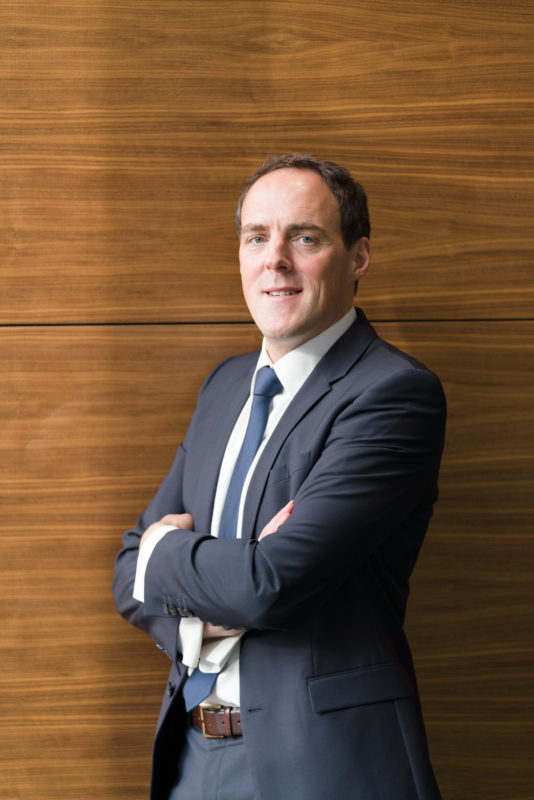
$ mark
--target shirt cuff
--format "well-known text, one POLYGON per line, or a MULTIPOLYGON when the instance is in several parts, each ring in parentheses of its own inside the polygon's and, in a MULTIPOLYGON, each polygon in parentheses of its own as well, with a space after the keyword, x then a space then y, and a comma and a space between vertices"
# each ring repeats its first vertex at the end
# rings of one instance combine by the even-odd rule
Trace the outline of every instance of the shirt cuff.
POLYGON ((200 653, 202 647, 203 631, 204 624, 199 618, 193 617, 185 617, 180 620, 180 625, 178 631, 177 642, 178 648, 182 654, 181 660, 189 669, 189 675, 198 666, 200 653))
POLYGON ((144 602, 145 585, 145 574, 149 559, 156 546, 166 533, 172 530, 176 530, 176 526, 168 525, 164 524, 155 529, 144 542, 139 551, 138 555, 133 592, 133 597, 140 602, 144 602))
POLYGON ((217 673, 222 671, 235 648, 243 635, 244 632, 230 637, 226 637, 205 642, 202 648, 199 661, 199 666, 202 672, 211 673, 217 673))

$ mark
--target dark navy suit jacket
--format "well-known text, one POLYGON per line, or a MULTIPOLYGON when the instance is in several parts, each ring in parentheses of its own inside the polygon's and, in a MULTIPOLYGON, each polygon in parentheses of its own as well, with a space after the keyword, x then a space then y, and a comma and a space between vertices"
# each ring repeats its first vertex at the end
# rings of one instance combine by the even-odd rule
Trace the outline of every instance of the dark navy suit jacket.
POLYGON ((231 430, 248 395, 258 352, 228 359, 213 370, 200 391, 195 414, 169 474, 133 530, 126 532, 116 564, 114 587, 117 608, 124 617, 147 632, 174 660, 154 744, 152 799, 164 800, 174 776, 186 718, 179 685, 186 675, 175 642, 180 618, 192 615, 217 624, 247 629, 241 641, 240 671, 242 723, 247 754, 259 800, 323 800, 336 797, 371 800, 435 800, 440 797, 430 765, 411 657, 403 629, 409 578, 432 513, 445 426, 445 402, 439 379, 422 365, 380 339, 359 310, 357 322, 331 347, 293 400, 269 440, 258 462, 246 497, 242 540, 219 540, 208 535, 220 464, 231 430), (191 512, 196 532, 169 532, 155 548, 146 571, 144 606, 131 598, 140 534, 167 513, 191 512), (296 502, 293 514, 277 533, 257 542, 261 529, 291 498, 296 502))

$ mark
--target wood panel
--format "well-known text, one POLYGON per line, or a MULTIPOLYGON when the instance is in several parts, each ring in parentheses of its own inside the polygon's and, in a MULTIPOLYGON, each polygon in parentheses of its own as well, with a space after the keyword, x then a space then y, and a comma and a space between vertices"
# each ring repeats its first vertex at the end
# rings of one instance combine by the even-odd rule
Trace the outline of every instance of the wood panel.
MULTIPOLYGON (((166 658, 115 614, 110 591, 112 564, 121 534, 147 502, 168 467, 194 407, 196 393, 209 367, 226 355, 256 347, 259 338, 252 325, 147 325, 0 329, 0 407, 2 414, 0 478, 3 633, 0 648, 0 726, 3 744, 0 771, 3 798, 14 798, 97 800, 146 798, 152 736, 167 668, 166 658)), ((447 800, 527 799, 532 784, 531 743, 533 694, 532 677, 532 535, 534 456, 534 380, 530 366, 534 348, 534 323, 418 323, 380 324, 380 333, 428 362, 443 377, 449 401, 449 426, 441 484, 441 499, 414 579, 408 624, 420 680, 434 763, 447 800)))
POLYGON ((440 482, 440 501, 413 580, 407 628, 415 653, 432 753, 444 799, 499 798, 526 800, 533 794, 534 772, 532 760, 534 709, 534 640, 534 574, 534 406, 534 323, 469 323, 422 325, 411 323, 378 326, 381 333, 434 367, 444 382, 448 401, 448 430, 440 482))
POLYGON ((1 796, 7 800, 27 796, 36 800, 146 798, 152 737, 167 670, 167 659, 115 614, 111 593, 112 567, 122 531, 131 524, 152 495, 171 462, 190 417, 198 388, 208 369, 228 352, 254 348, 258 335, 250 328, 235 326, 220 336, 217 326, 206 332, 195 326, 186 330, 158 326, 150 328, 24 329, 0 331, 0 407, 3 417, 0 450, 0 502, 3 524, 1 544, 3 622, 0 664, 1 796))
POLYGON ((27 0, 0 3, 0 376, 0 508, 2 519, 0 596, 5 610, 0 648, 0 793, 9 800, 146 798, 151 744, 167 660, 115 615, 110 592, 112 564, 121 534, 155 490, 187 425, 201 380, 211 365, 225 355, 258 345, 241 296, 232 215, 241 185, 266 154, 300 149, 345 163, 369 192, 373 225, 373 265, 358 299, 385 336, 432 365, 444 380, 449 402, 449 425, 438 508, 413 581, 408 627, 417 664, 433 759, 446 800, 525 800, 532 795, 533 692, 532 647, 533 398, 534 286, 532 279, 534 7, 526 2, 462 0, 358 0, 256 0, 96 0, 27 0))
POLYGON ((532 203, 534 8, 528 3, 419 0, 408 4, 387 0, 313 2, 272 0, 229 2, 218 0, 140 0, 84 3, 80 0, 3 2, 0 12, 0 179, 5 192, 0 259, 0 323, 249 320, 240 294, 232 216, 241 184, 267 153, 301 149, 348 164, 366 185, 371 199, 376 244, 373 270, 368 279, 368 308, 375 318, 522 318, 532 316, 532 203))

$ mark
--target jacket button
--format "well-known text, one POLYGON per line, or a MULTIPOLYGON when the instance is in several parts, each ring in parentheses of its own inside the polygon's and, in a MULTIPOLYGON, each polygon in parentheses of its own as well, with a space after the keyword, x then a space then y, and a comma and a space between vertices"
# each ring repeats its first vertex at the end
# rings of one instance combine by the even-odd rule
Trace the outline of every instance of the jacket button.
POLYGON ((192 617, 194 616, 193 612, 186 608, 182 609, 179 609, 180 612, 183 617, 192 617))
POLYGON ((173 616, 177 616, 179 612, 178 613, 178 609, 174 606, 169 604, 168 609, 168 613, 173 616))
POLYGON ((162 603, 162 609, 165 614, 169 614, 170 612, 169 607, 166 603, 162 603))

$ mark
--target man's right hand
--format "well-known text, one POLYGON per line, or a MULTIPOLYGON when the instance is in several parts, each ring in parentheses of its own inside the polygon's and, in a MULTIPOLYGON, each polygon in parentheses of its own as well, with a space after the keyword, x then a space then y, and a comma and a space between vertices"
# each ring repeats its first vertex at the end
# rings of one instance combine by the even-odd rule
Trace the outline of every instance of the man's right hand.
POLYGON ((276 533, 279 527, 285 523, 290 516, 294 508, 294 502, 292 499, 277 513, 263 529, 259 537, 259 541, 260 541, 267 536, 276 533))
POLYGON ((243 629, 227 629, 222 626, 213 625, 211 622, 205 622, 203 632, 203 640, 228 637, 243 633, 243 629))

